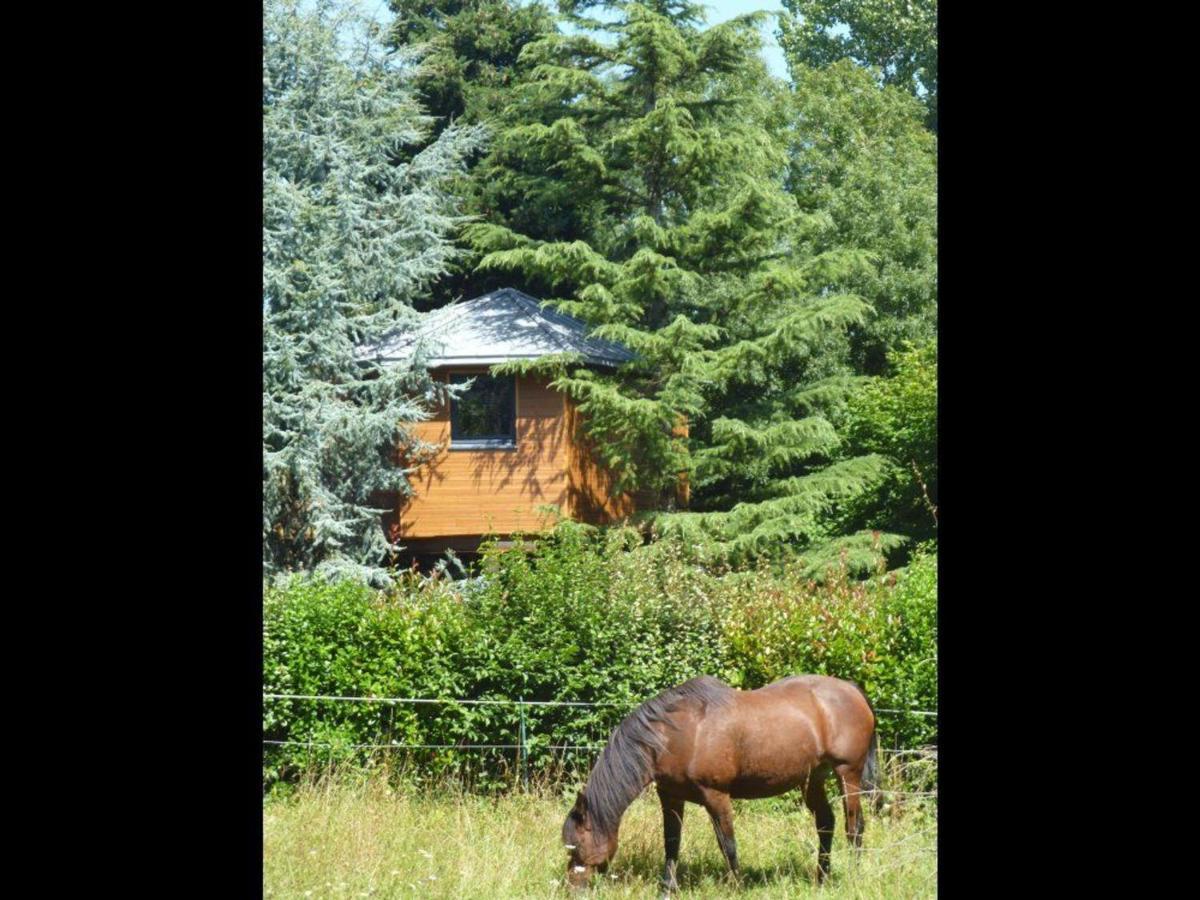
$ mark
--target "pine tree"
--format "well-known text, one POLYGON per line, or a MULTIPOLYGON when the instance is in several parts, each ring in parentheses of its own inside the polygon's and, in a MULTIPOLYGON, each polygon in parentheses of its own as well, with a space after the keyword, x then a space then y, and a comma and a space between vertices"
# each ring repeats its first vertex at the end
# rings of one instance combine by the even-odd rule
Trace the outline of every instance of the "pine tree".
MULTIPOLYGON (((420 48, 421 63, 414 75, 414 84, 423 107, 434 119, 435 132, 454 123, 488 125, 505 113, 521 71, 520 54, 525 45, 555 30, 555 16, 538 0, 388 0, 396 16, 389 30, 389 43, 395 48, 420 48)), ((504 286, 503 278, 476 268, 480 256, 460 241, 459 246, 465 251, 444 276, 436 279, 427 295, 416 303, 419 310, 430 310, 462 297, 473 297, 504 286)), ((487 183, 478 177, 465 177, 454 182, 453 191, 462 198, 464 212, 473 215, 483 212, 480 197, 487 183)))
POLYGON ((520 51, 526 44, 554 30, 554 15, 538 0, 389 0, 389 7, 396 15, 388 39, 394 47, 427 45, 415 82, 421 104, 437 121, 438 130, 456 121, 462 124, 487 123, 506 103, 509 88, 515 82, 520 51))
MULTIPOLYGON (((835 545, 870 550, 872 537, 831 534, 828 513, 882 479, 885 461, 875 454, 845 459, 827 413, 855 383, 846 364, 845 328, 867 321, 869 304, 836 287, 869 264, 865 254, 839 248, 809 252, 814 234, 829 228, 828 216, 806 214, 784 188, 785 153, 771 133, 779 127, 775 89, 758 54, 760 16, 749 14, 704 30, 702 7, 682 0, 615 2, 561 1, 560 8, 582 34, 550 35, 528 45, 521 56, 529 74, 514 92, 509 112, 479 173, 485 221, 465 230, 489 270, 521 273, 527 287, 592 325, 597 335, 626 343, 640 358, 613 378, 559 364, 554 385, 577 399, 602 460, 618 475, 618 488, 656 493, 664 511, 654 518, 660 531, 680 533, 715 558, 744 558, 792 547, 826 557, 835 545), (671 510, 674 482, 682 470, 692 477, 694 511, 671 510), (603 22, 585 15, 597 7, 613 15, 603 22), (688 440, 677 431, 682 419, 690 424, 688 440)), ((886 535, 873 546, 886 549, 899 539, 886 535)))
POLYGON ((424 418, 437 389, 417 359, 412 367, 385 369, 360 356, 356 348, 414 320, 411 303, 456 255, 450 235, 458 220, 444 184, 483 139, 477 128, 450 128, 429 144, 430 121, 413 98, 411 61, 384 53, 378 28, 350 6, 331 0, 265 0, 263 58, 263 383, 263 561, 267 575, 309 568, 377 579, 390 546, 381 526, 379 499, 385 492, 408 492, 404 470, 394 464, 397 447, 413 461, 428 449, 409 434, 404 425, 424 418))

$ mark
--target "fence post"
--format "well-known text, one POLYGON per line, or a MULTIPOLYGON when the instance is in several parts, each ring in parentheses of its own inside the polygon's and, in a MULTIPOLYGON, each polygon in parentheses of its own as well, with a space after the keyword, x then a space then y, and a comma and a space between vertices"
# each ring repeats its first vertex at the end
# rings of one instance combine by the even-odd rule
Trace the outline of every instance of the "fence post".
POLYGON ((526 733, 525 708, 523 697, 519 698, 519 714, 520 718, 519 737, 519 755, 521 766, 523 787, 528 792, 528 775, 526 733))

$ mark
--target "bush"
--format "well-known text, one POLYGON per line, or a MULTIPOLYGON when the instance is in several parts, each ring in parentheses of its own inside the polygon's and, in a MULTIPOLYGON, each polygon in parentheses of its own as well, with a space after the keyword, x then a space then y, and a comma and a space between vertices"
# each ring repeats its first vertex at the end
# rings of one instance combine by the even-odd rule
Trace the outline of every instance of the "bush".
POLYGON ((872 378, 849 399, 845 429, 849 447, 856 453, 880 453, 892 462, 887 476, 875 497, 863 497, 847 505, 841 529, 865 527, 907 535, 917 542, 937 539, 936 512, 938 496, 937 387, 937 338, 889 357, 896 373, 890 378, 872 378))
MULTIPOLYGON (((536 771, 586 766, 627 711, 660 691, 699 674, 713 674, 740 688, 755 688, 790 674, 819 673, 854 679, 880 708, 936 708, 936 555, 918 555, 906 570, 857 583, 842 573, 820 585, 801 577, 802 565, 716 573, 689 563, 682 547, 667 540, 629 552, 640 540, 635 531, 567 525, 529 549, 486 548, 476 580, 461 582, 405 574, 386 592, 353 583, 298 577, 281 589, 268 589, 264 601, 264 691, 276 694, 604 702, 600 707, 524 707, 529 769, 536 771)), ((268 784, 316 764, 363 763, 380 754, 359 744, 519 744, 522 716, 511 705, 404 704, 266 700, 263 738, 294 743, 265 745, 264 774, 268 784)), ((483 787, 500 786, 515 775, 516 750, 506 747, 493 751, 419 750, 407 757, 417 771, 440 776, 453 772, 483 787)), ((880 714, 881 732, 888 745, 913 745, 936 737, 936 719, 880 714)))

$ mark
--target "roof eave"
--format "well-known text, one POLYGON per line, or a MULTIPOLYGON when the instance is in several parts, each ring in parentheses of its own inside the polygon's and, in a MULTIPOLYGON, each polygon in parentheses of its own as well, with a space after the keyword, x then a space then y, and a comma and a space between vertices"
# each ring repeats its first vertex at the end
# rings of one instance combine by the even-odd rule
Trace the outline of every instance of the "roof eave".
MULTIPOLYGON (((550 355, 502 355, 453 357, 437 356, 426 360, 426 368, 430 371, 463 366, 489 366, 518 361, 537 361, 550 355)), ((574 362, 584 365, 615 369, 632 360, 610 360, 585 356, 574 362)), ((412 356, 379 357, 377 361, 385 365, 407 362, 412 356)))

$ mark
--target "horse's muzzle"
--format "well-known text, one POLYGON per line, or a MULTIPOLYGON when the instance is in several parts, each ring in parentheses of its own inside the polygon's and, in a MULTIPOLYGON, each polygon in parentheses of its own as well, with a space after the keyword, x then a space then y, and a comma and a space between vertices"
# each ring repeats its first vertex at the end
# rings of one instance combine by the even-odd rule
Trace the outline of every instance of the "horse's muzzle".
POLYGON ((567 880, 569 887, 576 890, 581 889, 587 889, 594 869, 590 866, 569 864, 567 872, 567 880))

